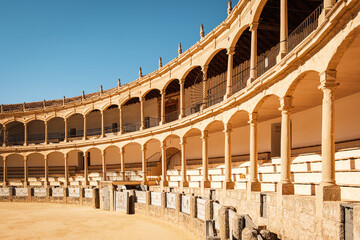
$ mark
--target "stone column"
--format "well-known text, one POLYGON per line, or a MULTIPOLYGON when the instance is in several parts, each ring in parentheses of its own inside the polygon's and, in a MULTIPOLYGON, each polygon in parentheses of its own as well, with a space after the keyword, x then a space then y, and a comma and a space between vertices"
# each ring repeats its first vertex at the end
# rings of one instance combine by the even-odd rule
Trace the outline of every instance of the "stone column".
POLYGON ((3 157, 3 187, 6 187, 7 185, 7 156, 3 157))
POLYGON ((125 151, 124 147, 121 147, 120 150, 121 166, 122 180, 125 181, 125 151))
POLYGON ((290 128, 291 118, 290 118, 292 107, 292 96, 286 96, 280 100, 282 106, 278 109, 281 111, 282 120, 281 121, 281 182, 277 186, 277 190, 278 194, 283 195, 287 195, 294 194, 294 186, 291 182, 291 173, 290 169, 291 163, 291 126, 290 128))
POLYGON ((182 177, 181 181, 180 186, 182 189, 189 186, 189 184, 187 180, 186 167, 186 139, 187 138, 183 137, 180 142, 181 148, 181 167, 182 177))
POLYGON ((287 41, 288 35, 288 4, 288 0, 281 0, 280 7, 280 59, 281 59, 287 54, 288 50, 288 45, 287 41))
POLYGON ((335 97, 335 90, 339 83, 336 82, 336 70, 328 70, 320 74, 321 83, 319 87, 323 91, 322 112, 322 149, 321 147, 322 155, 322 178, 321 182, 320 187, 323 191, 323 201, 335 201, 341 199, 341 195, 340 188, 336 185, 335 178, 335 105, 334 101, 335 97))
POLYGON ((202 177, 201 188, 203 192, 205 188, 210 188, 210 182, 208 176, 208 131, 206 130, 204 130, 202 134, 202 161, 203 165, 202 167, 203 175, 202 177))
POLYGON ((167 175, 167 164, 166 147, 166 143, 164 142, 161 143, 162 159, 162 172, 161 187, 165 187, 168 186, 167 175))
POLYGON ((208 91, 207 86, 207 74, 208 66, 204 66, 202 67, 203 79, 203 101, 202 110, 206 108, 207 108, 207 89, 208 91))
POLYGON ((48 176, 49 176, 48 161, 48 156, 47 154, 44 158, 45 175, 45 180, 44 185, 46 188, 49 184, 48 176))
POLYGON ((65 126, 64 129, 65 127, 64 137, 64 141, 67 142, 68 142, 68 119, 64 119, 65 126))
POLYGON ((144 109, 144 105, 145 99, 142 97, 140 97, 140 105, 141 121, 141 125, 140 130, 144 130, 145 128, 145 122, 144 109))
POLYGON ((330 11, 334 4, 334 0, 324 0, 324 8, 325 14, 330 11))
POLYGON ((120 104, 119 107, 119 124, 120 134, 124 133, 123 132, 123 125, 122 112, 122 108, 120 104))
POLYGON ((141 148, 142 154, 142 164, 143 178, 142 182, 145 186, 147 183, 147 169, 146 152, 146 146, 144 145, 143 144, 141 148))
POLYGON ((229 48, 227 51, 228 58, 227 75, 227 85, 225 98, 229 98, 232 94, 232 90, 233 66, 233 57, 235 53, 235 48, 229 48))
POLYGON ((86 140, 87 138, 87 117, 85 114, 83 117, 83 122, 84 120, 83 125, 83 140, 86 140))
POLYGON ((104 111, 101 111, 101 136, 102 138, 105 137, 105 128, 104 123, 105 125, 104 116, 104 111))
POLYGON ((64 158, 65 172, 65 181, 64 186, 67 187, 69 183, 69 171, 68 160, 69 156, 66 152, 66 154, 64 154, 64 158))
POLYGON ((88 156, 88 152, 84 152, 86 153, 83 153, 84 161, 84 172, 85 186, 87 186, 89 182, 88 181, 88 158, 87 160, 88 156))
POLYGON ((259 181, 258 180, 258 162, 257 141, 257 113, 251 113, 250 115, 249 113, 250 134, 250 178, 247 185, 247 189, 250 191, 260 191, 261 189, 261 185, 259 181))
POLYGON ((223 186, 224 189, 233 189, 235 185, 231 178, 232 166, 231 167, 232 162, 231 155, 231 134, 232 130, 230 125, 229 123, 226 127, 225 131, 224 129, 225 137, 225 180, 223 186))
POLYGON ((103 181, 107 181, 107 174, 106 159, 106 155, 105 150, 103 150, 102 155, 102 177, 103 181))
POLYGON ((27 160, 28 156, 25 156, 24 159, 24 187, 27 187, 28 185, 28 158, 27 160))
POLYGON ((48 121, 46 121, 44 122, 45 126, 45 142, 43 143, 48 144, 48 121))
POLYGON ((161 122, 160 122, 161 124, 159 125, 162 125, 166 123, 165 120, 165 96, 166 92, 167 91, 163 90, 161 92, 161 122))
POLYGON ((6 125, 3 125, 3 129, 4 133, 3 138, 3 147, 6 147, 7 143, 7 132, 6 125))
POLYGON ((257 69, 256 70, 257 62, 257 31, 259 23, 253 23, 250 25, 251 37, 251 48, 250 67, 250 83, 256 79, 256 75, 257 69))
POLYGON ((185 88, 184 83, 185 85, 185 79, 182 79, 180 82, 180 114, 179 118, 181 119, 181 118, 185 117, 185 88))
POLYGON ((24 144, 22 145, 27 146, 28 139, 27 124, 28 123, 24 123, 24 144))

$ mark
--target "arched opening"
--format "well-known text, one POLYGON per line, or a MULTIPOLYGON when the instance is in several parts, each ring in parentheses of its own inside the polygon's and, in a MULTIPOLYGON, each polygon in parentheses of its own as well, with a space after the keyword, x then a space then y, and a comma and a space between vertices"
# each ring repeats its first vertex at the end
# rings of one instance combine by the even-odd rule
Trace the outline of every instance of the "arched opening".
POLYGON ((250 74, 250 65, 251 43, 251 33, 248 27, 241 35, 237 42, 235 46, 235 53, 233 58, 233 62, 232 85, 232 94, 236 93, 237 92, 246 87, 250 74))
POLYGON ((106 136, 110 136, 115 134, 119 132, 120 130, 120 113, 119 106, 117 105, 112 105, 110 106, 104 110, 103 115, 104 113, 104 122, 105 132, 106 136))
POLYGON ((45 125, 44 121, 40 120, 33 120, 27 124, 27 143, 30 144, 37 144, 44 143, 45 139, 45 125))
POLYGON ((165 121, 166 123, 174 121, 178 119, 180 111, 179 112, 180 106, 180 87, 179 80, 175 79, 168 84, 165 90, 165 121))
POLYGON ((7 175, 8 181, 10 186, 19 182, 23 182, 24 180, 24 158, 22 155, 16 154, 12 154, 8 156, 7 157, 7 175))
POLYGON ((208 133, 208 152, 209 174, 209 179, 211 182, 211 188, 222 188, 222 180, 213 176, 217 175, 222 175, 223 177, 225 165, 225 141, 224 126, 223 122, 219 121, 214 121, 208 125, 207 129, 208 133), (221 174, 216 171, 212 171, 211 169, 221 169, 221 174))
POLYGON ((43 178, 45 177, 45 162, 44 157, 42 154, 36 153, 34 153, 27 156, 28 174, 28 179, 30 186, 32 185, 36 185, 36 182, 43 182, 43 178))
POLYGON ((7 138, 6 136, 8 146, 19 145, 23 145, 24 143, 24 124, 20 122, 16 121, 9 123, 6 126, 6 132, 7 138))
MULTIPOLYGON (((265 6, 262 10, 259 20, 258 19, 259 24, 257 32, 257 64, 256 69, 258 78, 260 76, 275 65, 277 61, 277 56, 279 55, 280 45, 280 0, 268 0, 265 6)), ((290 33, 287 40, 288 46, 288 50, 292 50, 295 46, 308 36, 312 31, 316 29, 318 25, 318 21, 322 8, 322 0, 308 0, 304 1, 287 1, 288 7, 287 15, 288 17, 288 25, 287 32, 290 33)))
POLYGON ((137 131, 139 131, 141 126, 141 108, 140 101, 138 97, 134 98, 132 98, 127 101, 122 107, 123 132, 126 133, 137 131))
POLYGON ((88 137, 95 136, 100 136, 102 132, 101 125, 101 114, 100 110, 96 109, 93 109, 86 117, 86 133, 88 137))
POLYGON ((87 158, 88 172, 91 173, 101 173, 102 171, 102 152, 100 149, 96 148, 92 148, 87 151, 87 158))
POLYGON ((156 139, 152 139, 145 143, 146 149, 146 161, 147 167, 146 165, 148 185, 158 185, 159 183, 162 168, 161 167, 161 150, 160 141, 156 139))
POLYGON ((214 56, 209 64, 207 72, 207 106, 211 106, 221 102, 226 92, 227 78, 227 68, 228 56, 226 50, 227 49, 223 49, 214 56))
MULTIPOLYGON (((64 154, 60 152, 53 152, 47 155, 48 162, 48 173, 50 185, 56 185, 57 181, 59 184, 65 184, 66 180, 65 179, 65 163, 64 154)), ((73 167, 69 168, 69 175, 75 175, 75 168, 73 167)))
POLYGON ((74 177, 78 174, 83 174, 84 166, 84 153, 81 151, 76 149, 69 152, 68 153, 68 158, 69 176, 69 181, 71 185, 71 182, 77 182, 76 178, 74 177), (75 171, 70 171, 73 169, 75 171))
POLYGON ((145 95, 144 110, 144 118, 145 128, 149 128, 154 127, 159 125, 161 118, 161 109, 160 111, 161 105, 161 95, 160 90, 156 89, 154 89, 150 91, 145 95))
POLYGON ((142 179, 142 172, 141 174, 142 168, 142 162, 141 145, 137 143, 129 143, 131 144, 127 144, 124 148, 125 152, 124 156, 125 168, 125 179, 129 181, 141 181, 142 179))
POLYGON ((65 133, 65 122, 63 118, 59 117, 57 117, 50 119, 48 122, 48 141, 51 143, 59 143, 60 141, 64 141, 65 133))
MULTIPOLYGON (((201 132, 199 129, 193 128, 186 133, 183 138, 184 138, 186 143, 185 145, 186 165, 186 170, 185 168, 186 174, 185 179, 187 179, 189 183, 189 187, 200 187, 200 183, 198 181, 194 181, 194 173, 198 172, 199 170, 202 166, 202 145, 201 132)), ((181 175, 183 175, 183 172, 181 172, 181 175)))
POLYGON ((119 147, 115 146, 108 146, 104 151, 105 155, 105 159, 107 172, 107 176, 109 179, 110 180, 118 180, 113 176, 117 177, 118 176, 118 172, 121 172, 121 158, 120 151, 119 147))
POLYGON ((82 138, 84 133, 84 118, 82 114, 74 114, 67 119, 67 128, 68 136, 69 140, 77 140, 82 138))
POLYGON ((186 116, 199 112, 203 103, 203 72, 200 66, 198 66, 190 71, 185 78, 184 84, 185 94, 185 116, 186 116))

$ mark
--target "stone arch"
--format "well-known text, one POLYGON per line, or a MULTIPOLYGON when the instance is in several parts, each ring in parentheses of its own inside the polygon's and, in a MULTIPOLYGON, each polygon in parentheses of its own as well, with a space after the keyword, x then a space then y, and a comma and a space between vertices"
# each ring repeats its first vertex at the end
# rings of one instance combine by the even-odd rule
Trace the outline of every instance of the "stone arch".
POLYGON ((236 34, 232 39, 231 41, 230 48, 235 48, 236 45, 241 36, 248 27, 249 29, 250 25, 248 24, 246 24, 240 28, 236 34))
POLYGON ((105 155, 105 161, 107 166, 112 165, 111 169, 117 168, 115 169, 120 169, 121 159, 120 152, 120 148, 117 146, 112 144, 108 146, 103 150, 103 151, 105 155))
POLYGON ((28 176, 31 177, 35 178, 40 177, 44 177, 45 175, 45 158, 44 154, 37 152, 33 153, 31 153, 26 156, 27 160, 28 170, 28 176))
POLYGON ((217 49, 210 54, 207 58, 203 66, 209 66, 210 63, 218 53, 224 50, 228 50, 225 48, 219 48, 217 49))

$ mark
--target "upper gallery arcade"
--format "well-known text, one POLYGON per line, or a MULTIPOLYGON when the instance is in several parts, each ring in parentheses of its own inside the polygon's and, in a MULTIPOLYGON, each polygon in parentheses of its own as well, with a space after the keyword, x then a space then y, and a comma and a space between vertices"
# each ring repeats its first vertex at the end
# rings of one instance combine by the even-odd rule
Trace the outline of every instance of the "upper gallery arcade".
POLYGON ((159 60, 159 69, 144 76, 140 68, 138 80, 115 88, 71 98, 30 103, 2 105, 0 117, 0 158, 3 168, 3 183, 20 182, 27 186, 30 177, 45 177, 43 183, 48 185, 51 174, 64 173, 64 179, 58 183, 68 185, 71 175, 80 172, 84 174, 83 185, 91 184, 89 172, 102 172, 102 179, 107 179, 109 171, 118 172, 124 180, 127 170, 139 170, 139 175, 144 183, 159 179, 164 186, 170 185, 185 187, 242 188, 245 175, 247 189, 259 191, 262 187, 262 182, 279 182, 280 190, 294 193, 294 184, 297 180, 292 173, 292 160, 296 154, 309 153, 321 155, 321 166, 318 170, 321 174, 310 181, 327 186, 339 186, 350 181, 337 178, 335 149, 358 144, 360 129, 357 125, 360 120, 360 109, 355 103, 360 101, 360 83, 357 78, 360 74, 360 48, 358 1, 307 0, 297 1, 275 0, 240 0, 233 8, 229 1, 228 18, 206 36, 201 26, 200 40, 184 53, 179 45, 179 56, 163 66, 159 60), (276 158, 280 159, 279 175, 269 181, 259 171, 259 164, 276 158), (210 176, 209 170, 221 165, 225 172, 218 179, 210 176), (201 168, 201 176, 194 178, 186 174, 187 169, 201 168), (170 169, 179 169, 180 177, 171 179, 167 175, 170 169), (233 170, 248 163, 247 173, 239 173, 233 170))

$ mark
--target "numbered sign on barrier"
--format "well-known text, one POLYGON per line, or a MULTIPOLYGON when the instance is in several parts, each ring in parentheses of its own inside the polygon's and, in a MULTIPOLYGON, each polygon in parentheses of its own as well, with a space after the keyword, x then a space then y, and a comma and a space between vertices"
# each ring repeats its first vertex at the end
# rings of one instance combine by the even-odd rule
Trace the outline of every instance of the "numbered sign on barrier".
POLYGON ((115 194, 115 211, 119 211, 124 213, 129 214, 129 192, 120 192, 116 191, 115 194))
POLYGON ((175 198, 175 193, 166 193, 166 208, 175 209, 176 209, 175 198))
POLYGON ((54 197, 64 197, 64 188, 52 188, 51 190, 52 194, 50 194, 54 197))
POLYGON ((0 197, 9 197, 10 195, 10 189, 8 188, 0 188, 0 197))
POLYGON ((28 188, 16 188, 15 193, 16 196, 19 197, 27 197, 28 195, 28 188))
POLYGON ((146 192, 144 191, 135 191, 135 202, 140 203, 144 203, 145 205, 146 201, 146 192))
POLYGON ((182 195, 181 200, 181 212, 188 214, 190 214, 190 201, 191 197, 190 196, 182 195))
POLYGON ((46 197, 47 193, 46 192, 46 188, 34 188, 34 196, 37 197, 46 197))
POLYGON ((161 193, 159 192, 151 192, 151 205, 157 206, 161 206, 161 193))
POLYGON ((87 198, 93 198, 93 189, 87 188, 85 189, 84 190, 84 197, 87 198))
POLYGON ((80 197, 80 189, 78 188, 68 188, 68 196, 71 197, 80 197))

